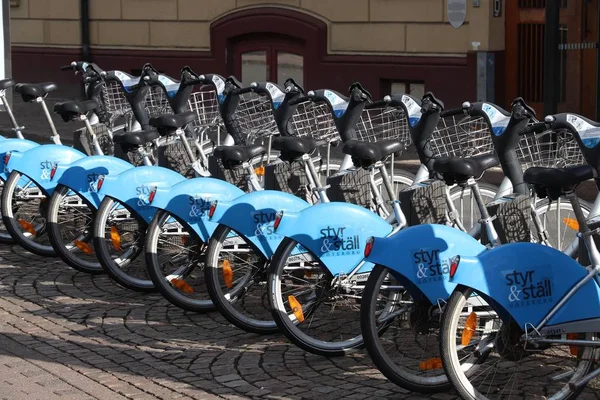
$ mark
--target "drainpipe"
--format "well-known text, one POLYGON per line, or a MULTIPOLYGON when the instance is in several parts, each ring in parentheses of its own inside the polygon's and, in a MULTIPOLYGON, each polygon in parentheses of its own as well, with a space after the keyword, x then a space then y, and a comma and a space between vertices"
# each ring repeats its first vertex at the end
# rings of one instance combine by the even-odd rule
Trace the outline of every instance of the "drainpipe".
POLYGON ((90 23, 89 16, 89 0, 81 0, 80 4, 81 20, 81 34, 82 56, 82 61, 91 61, 90 50, 90 32, 89 27, 90 23))

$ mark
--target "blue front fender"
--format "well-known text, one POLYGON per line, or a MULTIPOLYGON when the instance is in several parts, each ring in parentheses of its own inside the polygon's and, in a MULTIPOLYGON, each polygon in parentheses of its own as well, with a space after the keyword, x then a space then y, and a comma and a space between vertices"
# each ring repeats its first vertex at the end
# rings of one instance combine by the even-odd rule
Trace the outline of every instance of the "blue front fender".
POLYGON ((395 272, 395 276, 409 289, 413 298, 427 297, 432 304, 436 304, 439 299, 446 300, 456 285, 448 283, 451 259, 456 256, 477 256, 487 248, 465 232, 443 225, 434 224, 415 226, 399 231, 388 237, 380 238, 374 238, 372 249, 366 261, 384 266, 395 272))
POLYGON ((166 168, 155 166, 142 166, 126 170, 118 175, 109 175, 105 177, 99 193, 104 196, 108 196, 125 204, 132 210, 139 214, 147 222, 151 221, 156 211, 150 200, 155 196, 158 189, 167 188, 186 179, 184 176, 166 168))
POLYGON ((209 219, 208 214, 211 204, 216 200, 219 204, 219 208, 223 208, 225 203, 243 195, 243 191, 235 186, 225 181, 212 178, 193 178, 195 179, 186 180, 167 188, 158 188, 154 200, 152 204, 155 208, 164 210, 186 222, 199 236, 205 242, 207 242, 218 224, 215 217, 209 219))
MULTIPOLYGON (((558 250, 542 245, 530 243, 515 243, 501 246, 483 253, 476 257, 463 257, 451 282, 472 288, 492 299, 499 305, 523 328, 528 323, 536 327, 556 303, 573 287, 587 275, 587 270, 571 258, 558 250)), ((596 282, 592 279, 583 285, 549 321, 548 326, 566 322, 600 317, 600 291, 596 282)))
POLYGON ((11 171, 5 164, 5 159, 6 153, 11 153, 11 158, 13 152, 25 152, 35 147, 39 146, 39 144, 35 142, 29 140, 21 139, 8 139, 0 141, 0 180, 5 181, 7 178, 11 171))
POLYGON ((311 205, 303 200, 288 193, 269 190, 248 193, 236 199, 225 207, 218 205, 213 219, 237 232, 251 241, 262 253, 265 257, 270 258, 283 239, 282 234, 274 229, 274 223, 277 213, 282 211, 286 217, 288 213, 294 213, 305 209, 311 205))
MULTIPOLYGON (((333 275, 351 273, 364 258, 364 247, 369 237, 386 237, 392 230, 392 226, 380 217, 367 209, 353 204, 333 202, 312 206, 289 218, 284 214, 277 234, 293 239, 320 259, 333 275)), ((366 263, 359 272, 368 272, 373 268, 373 263, 366 263)))
POLYGON ((51 195, 62 175, 68 168, 70 164, 82 158, 87 157, 85 154, 71 147, 60 145, 49 144, 49 145, 36 146, 25 152, 20 153, 21 157, 15 157, 11 156, 7 166, 9 170, 17 171, 26 176, 33 181, 44 191, 47 196, 51 195))
POLYGON ((86 199, 94 206, 98 208, 104 196, 97 191, 97 182, 100 177, 105 177, 109 175, 117 175, 135 166, 125 161, 115 157, 103 156, 97 156, 91 156, 80 159, 69 165, 58 181, 58 183, 67 187, 76 192, 86 199))

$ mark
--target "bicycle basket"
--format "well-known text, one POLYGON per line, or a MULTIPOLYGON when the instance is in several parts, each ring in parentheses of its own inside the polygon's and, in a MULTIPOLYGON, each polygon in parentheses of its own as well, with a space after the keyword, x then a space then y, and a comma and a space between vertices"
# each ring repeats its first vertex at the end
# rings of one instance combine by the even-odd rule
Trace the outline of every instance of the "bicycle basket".
POLYGON ((398 140, 407 147, 410 145, 411 141, 407 118, 404 110, 400 107, 388 107, 364 109, 360 119, 356 127, 356 138, 361 141, 376 142, 382 140, 394 139, 398 140))
POLYGON ((104 109, 109 115, 109 121, 113 121, 120 116, 126 116, 131 114, 132 110, 120 84, 116 81, 105 81, 105 83, 102 87, 101 93, 101 97, 104 109))
MULTIPOLYGON (((100 147, 104 155, 114 155, 114 145, 112 140, 112 136, 107 126, 103 123, 93 124, 92 128, 95 134, 100 147)), ((85 136, 89 145, 92 146, 92 137, 88 129, 84 127, 82 129, 85 136)))
POLYGON ((440 119, 437 126, 429 140, 430 147, 434 157, 456 157, 463 158, 492 153, 494 149, 489 126, 486 120, 482 117, 473 117, 460 113, 461 114, 449 115, 440 119))
POLYGON ((278 132, 271 106, 271 102, 268 96, 250 92, 241 95, 239 103, 235 111, 238 134, 247 136, 246 142, 252 143, 255 138, 276 134, 278 132))
POLYGON ((566 130, 561 130, 553 131, 549 130, 541 133, 525 135, 521 138, 516 149, 518 158, 522 165, 523 170, 533 167, 538 167, 561 168, 585 164, 583 155, 576 140, 570 132, 566 130))
POLYGON ((327 104, 323 103, 315 103, 311 101, 306 101, 299 104, 294 114, 291 119, 292 126, 296 136, 301 137, 311 137, 317 141, 322 141, 329 142, 340 138, 332 116, 327 104))
POLYGON ((164 114, 172 114, 173 112, 168 100, 167 96, 164 90, 159 86, 151 86, 145 99, 145 108, 146 112, 149 117, 155 117, 164 114))
MULTIPOLYGON (((194 171, 192 167, 192 160, 186 150, 183 142, 177 137, 172 137, 167 140, 166 144, 158 148, 159 165, 160 165, 175 171, 186 177, 190 178, 194 177, 194 171)), ((193 138, 186 138, 191 149, 194 153, 197 150, 193 138)))
POLYGON ((196 113, 198 117, 192 124, 196 127, 210 127, 220 125, 222 125, 222 120, 219 111, 215 90, 204 90, 204 91, 193 92, 188 102, 188 109, 196 113))

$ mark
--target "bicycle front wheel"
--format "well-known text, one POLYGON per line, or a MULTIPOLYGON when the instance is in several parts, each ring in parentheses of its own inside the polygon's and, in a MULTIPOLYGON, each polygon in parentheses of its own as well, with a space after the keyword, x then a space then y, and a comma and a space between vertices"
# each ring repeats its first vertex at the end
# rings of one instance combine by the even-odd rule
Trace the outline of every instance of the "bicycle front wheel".
MULTIPOLYGON (((5 244, 13 244, 16 242, 15 241, 7 230, 2 219, 0 219, 0 243, 5 244)), ((0 200, 2 196, 2 192, 4 188, 4 181, 0 181, 0 200)))
POLYGON ((363 342, 360 326, 360 312, 359 302, 365 282, 345 283, 338 283, 319 258, 292 239, 285 237, 273 257, 268 275, 269 301, 273 318, 281 331, 297 346, 309 352, 324 356, 342 356, 362 346, 363 342))

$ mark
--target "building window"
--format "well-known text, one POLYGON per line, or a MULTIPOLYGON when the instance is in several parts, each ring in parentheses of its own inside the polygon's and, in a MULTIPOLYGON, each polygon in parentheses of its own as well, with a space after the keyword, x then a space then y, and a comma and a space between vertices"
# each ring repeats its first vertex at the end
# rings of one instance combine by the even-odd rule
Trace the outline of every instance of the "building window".
POLYGON ((424 83, 420 82, 391 82, 390 93, 393 94, 408 94, 418 99, 422 98, 425 92, 425 87, 424 83))
POLYGON ((249 85, 252 82, 268 81, 283 84, 287 79, 292 78, 298 85, 302 86, 304 81, 304 60, 301 49, 290 49, 290 46, 280 45, 269 45, 267 42, 254 45, 244 43, 236 47, 234 62, 235 68, 234 75, 238 76, 245 85, 249 85))

